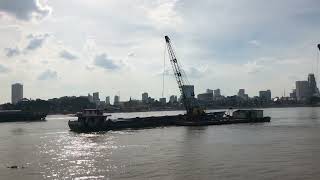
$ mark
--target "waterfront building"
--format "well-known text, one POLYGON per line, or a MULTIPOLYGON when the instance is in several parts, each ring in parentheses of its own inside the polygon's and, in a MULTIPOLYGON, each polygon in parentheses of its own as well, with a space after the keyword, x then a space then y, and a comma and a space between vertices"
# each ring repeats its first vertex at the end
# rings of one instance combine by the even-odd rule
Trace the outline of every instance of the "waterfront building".
POLYGON ((303 101, 308 99, 311 95, 309 87, 309 82, 307 81, 296 81, 296 97, 298 101, 303 101))
POLYGON ((214 101, 220 101, 224 99, 225 97, 221 95, 221 93, 220 89, 216 89, 212 92, 214 92, 213 97, 214 101))
POLYGON ((185 94, 186 98, 194 98, 194 86, 192 85, 184 85, 183 84, 182 89, 185 94))
POLYGON ((99 92, 94 92, 93 95, 93 102, 97 104, 99 104, 100 100, 99 96, 99 92))
POLYGON ((221 96, 221 92, 220 89, 215 89, 214 92, 214 97, 216 98, 221 96))
POLYGON ((177 96, 173 95, 171 95, 169 101, 171 104, 175 103, 179 100, 177 100, 177 96))
POLYGON ((114 105, 116 106, 120 105, 120 96, 116 95, 114 97, 114 105))
POLYGON ((166 103, 166 98, 164 96, 163 98, 159 98, 159 102, 163 105, 167 104, 166 103))
POLYGON ((210 93, 213 94, 215 92, 213 90, 209 89, 208 90, 207 88, 206 93, 210 93))
POLYGON ((293 89, 291 93, 290 94, 290 98, 292 99, 296 99, 296 89, 293 89))
POLYGON ((147 92, 144 92, 142 95, 142 102, 144 103, 148 103, 148 99, 149 97, 147 92))
POLYGON ((265 90, 267 91, 259 91, 259 98, 264 102, 270 102, 271 100, 271 91, 269 90, 265 90))
POLYGON ((245 94, 245 89, 239 89, 238 93, 238 97, 239 97, 244 100, 248 100, 249 97, 248 94, 245 94))
POLYGON ((314 74, 310 73, 308 76, 308 83, 310 91, 310 95, 312 96, 316 96, 319 95, 319 90, 318 90, 314 74))
POLYGON ((239 89, 238 93, 239 94, 237 95, 241 97, 245 95, 245 89, 239 89))
POLYGON ((105 101, 106 105, 110 105, 110 96, 107 96, 105 101))
POLYGON ((206 102, 210 102, 213 101, 213 91, 208 89, 207 89, 206 93, 199 94, 197 95, 197 99, 200 101, 206 102))
POLYGON ((19 83, 14 83, 16 84, 12 84, 11 95, 12 104, 16 104, 23 99, 23 85, 19 83))
POLYGON ((90 103, 91 102, 92 103, 93 102, 93 98, 91 94, 89 92, 87 97, 90 103))

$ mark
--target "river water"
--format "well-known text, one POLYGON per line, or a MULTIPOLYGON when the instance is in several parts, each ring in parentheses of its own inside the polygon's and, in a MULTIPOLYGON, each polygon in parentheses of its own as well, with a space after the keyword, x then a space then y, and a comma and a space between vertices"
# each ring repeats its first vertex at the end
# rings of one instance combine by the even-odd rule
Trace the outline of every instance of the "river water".
MULTIPOLYGON (((0 123, 0 179, 91 179, 181 179, 185 180, 192 179, 320 179, 320 108, 273 108, 264 110, 265 115, 272 117, 271 123, 226 125, 199 127, 163 127, 139 130, 112 131, 103 133, 81 134, 70 132, 66 122, 73 117, 57 115, 48 116, 46 122, 14 123, 0 123), (13 165, 18 165, 17 169, 6 168, 13 165)), ((149 112, 147 113, 123 113, 113 114, 113 117, 131 117, 182 113, 180 112, 149 112)))

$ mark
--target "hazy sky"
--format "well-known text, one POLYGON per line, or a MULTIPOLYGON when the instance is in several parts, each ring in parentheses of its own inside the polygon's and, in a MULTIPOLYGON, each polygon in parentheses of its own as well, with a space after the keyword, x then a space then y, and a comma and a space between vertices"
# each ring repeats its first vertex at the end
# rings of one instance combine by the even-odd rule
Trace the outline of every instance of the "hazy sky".
MULTIPOLYGON (((251 96, 257 95, 259 90, 271 89, 273 96, 281 96, 285 88, 287 93, 293 88, 295 80, 305 80, 309 72, 316 72, 317 51, 316 44, 320 42, 320 0, 314 0, 212 0, 204 0, 200 1, 188 0, 56 0, 0 0, 0 80, 1 84, 0 95, 0 104, 11 100, 11 83, 20 82, 24 84, 24 96, 28 98, 47 98, 76 95, 85 95, 90 92, 99 91, 102 100, 107 95, 113 96, 120 93, 122 101, 131 97, 141 99, 141 93, 146 91, 153 97, 160 98, 162 91, 162 78, 164 54, 164 35, 169 35, 174 45, 178 59, 183 65, 190 82, 195 85, 196 94, 204 92, 206 88, 214 89, 220 88, 223 95, 236 94, 239 88, 245 88, 247 93, 251 96)), ((166 67, 168 74, 165 78, 165 97, 179 92, 166 56, 166 67)))

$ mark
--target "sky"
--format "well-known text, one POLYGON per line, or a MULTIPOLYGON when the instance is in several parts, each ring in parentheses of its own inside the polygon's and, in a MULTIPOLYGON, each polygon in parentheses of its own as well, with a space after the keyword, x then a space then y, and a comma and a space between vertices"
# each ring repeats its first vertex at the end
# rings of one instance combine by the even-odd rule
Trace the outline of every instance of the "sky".
POLYGON ((24 84, 24 97, 34 99, 38 98, 45 99, 64 96, 78 96, 100 91, 100 99, 104 100, 106 96, 120 95, 122 101, 130 98, 141 99, 142 92, 148 92, 150 97, 161 98, 163 89, 165 98, 180 92, 173 76, 168 56, 165 52, 165 34, 171 38, 177 57, 186 73, 190 83, 194 85, 196 94, 204 92, 207 88, 214 89, 220 88, 223 95, 234 95, 241 87, 251 96, 257 96, 259 90, 271 89, 273 96, 282 96, 284 92, 288 94, 294 88, 296 80, 306 80, 308 73, 314 72, 318 78, 317 61, 320 55, 316 46, 320 41, 320 0, 239 0, 235 1, 227 0, 118 0, 0 0, 0 103, 10 102, 11 96, 11 84, 18 82, 24 84), (163 86, 163 71, 165 81, 163 86))

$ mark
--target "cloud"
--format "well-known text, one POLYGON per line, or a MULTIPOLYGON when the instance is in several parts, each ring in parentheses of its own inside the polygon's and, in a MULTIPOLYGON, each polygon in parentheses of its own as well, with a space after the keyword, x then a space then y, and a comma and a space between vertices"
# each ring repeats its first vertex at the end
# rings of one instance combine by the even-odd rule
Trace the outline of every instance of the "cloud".
POLYGON ((131 53, 128 53, 127 57, 128 56, 129 57, 133 57, 137 55, 133 52, 129 52, 131 53))
POLYGON ((57 77, 57 72, 49 69, 43 72, 38 76, 38 80, 48 80, 57 79, 58 75, 57 77))
POLYGON ((19 48, 15 47, 17 48, 5 48, 4 50, 7 57, 11 57, 15 56, 20 55, 21 52, 20 52, 19 48))
POLYGON ((26 53, 28 51, 35 50, 42 47, 45 41, 50 35, 46 33, 44 34, 36 34, 38 35, 29 34, 26 38, 28 41, 27 45, 24 49, 20 50, 18 47, 12 48, 6 48, 4 49, 6 57, 12 57, 17 56, 21 54, 26 53))
POLYGON ((78 57, 72 53, 66 50, 62 50, 59 54, 60 57, 68 60, 73 60, 78 59, 78 57))
POLYGON ((94 67, 91 65, 87 65, 85 66, 86 70, 90 71, 94 70, 94 67))
POLYGON ((253 46, 258 47, 262 46, 261 45, 260 41, 256 40, 250 40, 248 43, 253 46))
POLYGON ((107 54, 103 53, 104 54, 98 55, 94 58, 94 65, 98 66, 99 67, 103 68, 107 70, 115 70, 120 69, 120 66, 114 63, 114 60, 108 57, 107 54))
POLYGON ((40 4, 40 0, 1 0, 0 3, 0 11, 4 12, 20 20, 27 21, 34 19, 41 19, 45 17, 51 13, 52 9, 47 5, 42 2, 40 4))
POLYGON ((161 28, 164 27, 176 27, 183 22, 183 20, 176 11, 176 7, 178 0, 163 0, 161 1, 156 1, 151 7, 145 8, 147 16, 155 26, 157 26, 161 28))
POLYGON ((35 35, 31 34, 26 38, 30 39, 30 40, 26 48, 24 49, 27 50, 34 50, 39 48, 42 47, 42 46, 45 41, 49 36, 49 34, 43 34, 35 35))
POLYGON ((6 67, 0 64, 0 73, 5 73, 9 72, 9 69, 6 67))
POLYGON ((254 62, 248 62, 245 64, 244 65, 246 72, 250 74, 254 74, 260 72, 261 72, 261 71, 263 68, 263 66, 256 61, 252 61, 254 62))
POLYGON ((208 69, 206 68, 201 68, 191 67, 185 70, 187 71, 185 72, 187 77, 194 78, 198 78, 203 77, 207 75, 208 69))

